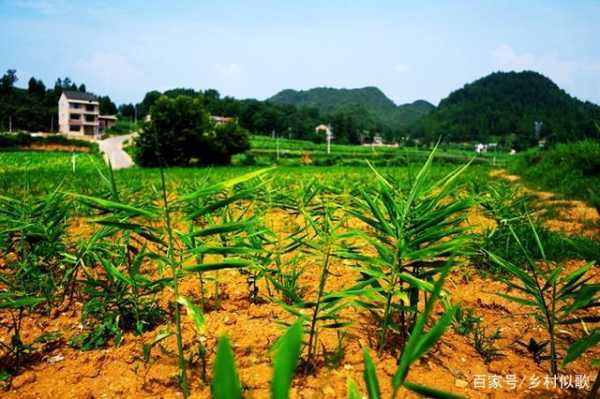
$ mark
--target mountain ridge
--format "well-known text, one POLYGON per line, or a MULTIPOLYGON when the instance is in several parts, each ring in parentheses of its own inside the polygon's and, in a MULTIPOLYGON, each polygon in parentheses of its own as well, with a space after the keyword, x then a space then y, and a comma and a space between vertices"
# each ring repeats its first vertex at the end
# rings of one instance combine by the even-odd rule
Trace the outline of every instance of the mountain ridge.
POLYGON ((421 117, 436 107, 425 100, 420 99, 413 102, 399 105, 386 96, 380 89, 374 86, 367 86, 359 88, 347 88, 317 87, 305 90, 285 89, 270 97, 266 101, 282 105, 292 105, 298 107, 315 108, 325 114, 333 114, 358 105, 363 108, 378 122, 389 129, 398 132, 409 128, 421 117))
POLYGON ((598 130, 596 124, 600 119, 600 107, 590 102, 584 102, 570 95, 549 78, 537 72, 531 71, 512 72, 495 72, 471 82, 452 92, 445 98, 441 100, 437 108, 421 119, 413 126, 411 135, 435 142, 440 137, 452 142, 481 141, 503 141, 507 146, 516 143, 517 147, 524 147, 536 144, 538 140, 565 141, 589 137, 598 137, 598 130))

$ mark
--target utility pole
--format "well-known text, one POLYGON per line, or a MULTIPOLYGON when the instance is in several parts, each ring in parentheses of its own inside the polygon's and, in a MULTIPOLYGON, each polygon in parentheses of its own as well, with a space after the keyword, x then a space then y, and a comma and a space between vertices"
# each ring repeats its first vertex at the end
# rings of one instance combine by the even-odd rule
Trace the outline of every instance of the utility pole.
POLYGON ((12 115, 9 115, 9 132, 12 133, 12 115))
POLYGON ((327 154, 330 154, 331 144, 332 135, 331 130, 328 130, 326 134, 327 144, 327 154))

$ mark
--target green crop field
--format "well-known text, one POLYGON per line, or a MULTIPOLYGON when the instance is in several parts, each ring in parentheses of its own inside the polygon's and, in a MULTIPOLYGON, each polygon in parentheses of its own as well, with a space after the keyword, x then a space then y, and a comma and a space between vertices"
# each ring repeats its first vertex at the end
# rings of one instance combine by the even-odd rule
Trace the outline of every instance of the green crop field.
MULTIPOLYGON (((566 364, 573 373, 585 373, 593 359, 578 350, 589 341, 574 344, 557 332, 561 323, 576 337, 595 324, 594 311, 600 292, 595 264, 600 258, 600 244, 593 239, 558 232, 546 226, 553 216, 542 213, 545 205, 513 181, 492 178, 489 173, 508 158, 488 156, 477 158, 455 151, 429 153, 424 150, 385 149, 381 153, 405 156, 402 165, 378 166, 370 149, 335 147, 336 156, 355 157, 356 164, 328 166, 255 165, 218 167, 138 168, 111 171, 97 154, 0 151, 0 315, 3 321, 1 375, 7 385, 34 372, 43 382, 47 371, 32 371, 37 355, 69 357, 63 368, 51 372, 65 375, 87 366, 88 353, 104 353, 112 359, 101 378, 126 384, 125 393, 144 387, 146 375, 160 372, 160 386, 151 389, 152 394, 187 395, 237 397, 245 390, 264 397, 270 391, 281 397, 316 378, 355 398, 379 385, 382 392, 409 391, 441 397, 477 392, 456 384, 454 375, 443 371, 432 381, 423 360, 435 355, 451 366, 457 357, 439 353, 449 343, 459 355, 482 367, 501 358, 522 362, 524 373, 543 369, 550 375, 566 364), (529 343, 532 353, 504 345, 505 340, 521 341, 523 322, 540 330, 529 343), (391 383, 381 364, 389 364, 394 377, 391 383), (274 353, 274 362, 254 365, 274 353), (515 305, 527 307, 528 312, 512 312, 515 305), (552 267, 541 266, 538 260, 551 261, 552 267), (345 371, 331 378, 330 370, 345 371), (260 384, 244 386, 253 378, 260 384), (220 392, 225 383, 232 390, 220 392)), ((253 141, 253 151, 272 151, 269 140, 253 141)), ((306 148, 314 159, 322 155, 322 147, 306 148)))

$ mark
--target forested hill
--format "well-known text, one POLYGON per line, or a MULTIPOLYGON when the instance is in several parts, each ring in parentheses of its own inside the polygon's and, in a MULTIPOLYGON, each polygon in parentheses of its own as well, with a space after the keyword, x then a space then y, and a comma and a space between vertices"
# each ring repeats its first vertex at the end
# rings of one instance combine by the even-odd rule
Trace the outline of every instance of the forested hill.
POLYGON ((600 122, 600 107, 590 102, 583 102, 571 96, 546 77, 536 72, 526 71, 522 72, 496 72, 466 85, 462 88, 453 92, 446 98, 442 100, 437 108, 419 121, 413 129, 413 135, 433 142, 439 137, 455 142, 476 141, 483 142, 496 141, 517 147, 525 147, 537 143, 538 139, 564 142, 584 137, 598 137, 596 122, 600 122), (534 122, 542 122, 537 131, 534 127, 534 122))
POLYGON ((381 124, 394 131, 405 129, 415 123, 419 118, 432 110, 435 106, 421 99, 412 103, 398 106, 376 87, 368 87, 353 89, 341 89, 321 87, 303 91, 288 89, 282 91, 271 97, 267 101, 278 104, 312 108, 316 108, 323 114, 331 114, 344 111, 358 106, 368 112, 374 121, 381 124))

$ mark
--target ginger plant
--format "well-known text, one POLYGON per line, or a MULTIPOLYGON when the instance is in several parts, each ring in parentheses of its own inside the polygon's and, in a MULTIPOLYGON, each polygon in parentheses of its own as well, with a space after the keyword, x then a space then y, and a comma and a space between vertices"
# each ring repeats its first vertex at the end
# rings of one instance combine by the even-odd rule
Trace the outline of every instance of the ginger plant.
POLYGON ((533 220, 528 214, 528 221, 536 241, 537 249, 542 256, 543 262, 536 262, 531 254, 525 247, 513 228, 509 225, 513 237, 526 258, 525 268, 499 257, 487 251, 487 255, 510 277, 499 276, 509 290, 515 290, 517 294, 507 293, 498 294, 509 300, 531 309, 531 313, 547 332, 550 348, 550 371, 553 376, 557 376, 559 359, 557 329, 558 325, 570 325, 585 322, 597 322, 600 318, 585 313, 586 310, 592 309, 600 305, 600 284, 589 283, 593 273, 593 265, 588 263, 572 272, 567 273, 564 265, 554 263, 546 259, 544 246, 536 230, 533 220))
POLYGON ((419 314, 419 305, 433 290, 432 280, 442 269, 449 259, 454 260, 456 255, 461 254, 469 241, 469 237, 462 224, 471 205, 470 199, 459 198, 455 182, 468 165, 459 168, 437 181, 429 177, 435 149, 408 187, 372 169, 379 186, 372 190, 359 188, 353 205, 348 209, 348 213, 367 225, 368 230, 360 235, 373 254, 356 253, 346 256, 357 261, 356 268, 373 289, 369 296, 360 302, 374 317, 378 325, 377 349, 380 354, 390 339, 390 331, 400 338, 400 352, 410 336, 419 314))

